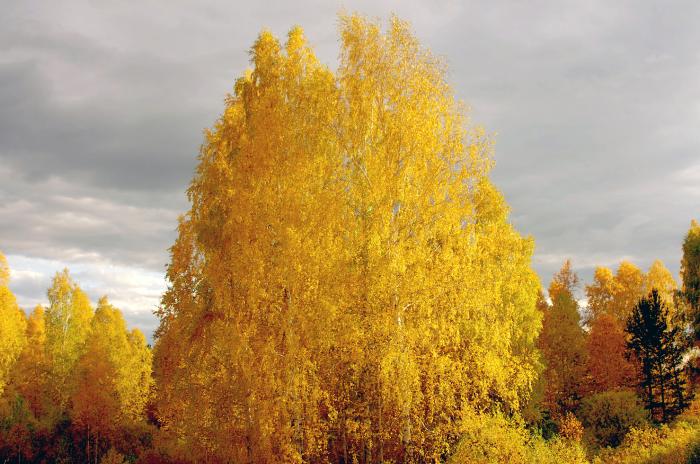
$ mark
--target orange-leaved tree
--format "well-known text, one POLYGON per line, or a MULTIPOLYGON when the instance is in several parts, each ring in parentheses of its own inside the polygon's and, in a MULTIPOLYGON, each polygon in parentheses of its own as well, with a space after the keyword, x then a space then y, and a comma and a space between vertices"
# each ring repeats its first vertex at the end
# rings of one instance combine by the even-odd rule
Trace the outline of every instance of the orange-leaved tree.
POLYGON ((578 279, 572 268, 570 260, 566 260, 561 268, 554 276, 548 290, 551 302, 543 306, 544 318, 543 328, 538 343, 543 355, 545 364, 543 405, 554 417, 562 417, 568 412, 575 410, 584 392, 587 357, 586 335, 581 325, 581 316, 575 295, 578 279))

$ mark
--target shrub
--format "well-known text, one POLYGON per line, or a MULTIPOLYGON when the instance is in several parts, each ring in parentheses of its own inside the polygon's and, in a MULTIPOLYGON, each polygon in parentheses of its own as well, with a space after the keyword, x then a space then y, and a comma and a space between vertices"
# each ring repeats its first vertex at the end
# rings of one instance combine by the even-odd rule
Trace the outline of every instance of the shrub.
POLYGON ((448 462, 452 464, 484 464, 488 463, 533 464, 587 464, 585 452, 581 444, 575 441, 559 437, 549 440, 544 440, 540 435, 531 435, 520 422, 508 419, 499 414, 494 415, 475 415, 463 423, 463 436, 457 447, 456 451, 448 462))
POLYGON ((448 462, 452 464, 483 464, 499 462, 507 462, 513 464, 523 464, 527 462, 527 451, 526 447, 527 433, 524 428, 517 425, 499 414, 495 415, 476 414, 463 422, 463 434, 456 451, 448 462))
POLYGON ((100 464, 125 464, 125 457, 120 453, 113 448, 110 448, 108 452, 104 455, 100 461, 100 464))
POLYGON ((603 450, 593 463, 598 464, 700 464, 700 400, 696 399, 689 409, 684 412, 670 427, 666 425, 656 428, 648 426, 638 429, 632 429, 625 438, 621 446, 615 449, 609 449, 603 450))
POLYGON ((584 448, 580 442, 570 440, 559 437, 556 437, 550 440, 544 440, 539 437, 532 437, 528 462, 534 464, 587 464, 586 453, 584 448))
POLYGON ((595 447, 615 447, 619 445, 627 433, 633 428, 641 428, 648 424, 648 414, 644 409, 639 399, 633 392, 625 391, 612 391, 593 395, 583 400, 579 411, 579 416, 586 430, 586 440, 595 447))
POLYGON ((565 416, 559 421, 559 433, 562 438, 577 442, 581 441, 584 431, 582 423, 577 419, 575 415, 568 411, 565 416))
POLYGON ((664 425, 658 428, 647 427, 643 429, 632 429, 618 449, 606 449, 595 459, 594 464, 691 464, 700 463, 700 428, 698 423, 691 423, 684 421, 680 421, 671 427, 664 425))

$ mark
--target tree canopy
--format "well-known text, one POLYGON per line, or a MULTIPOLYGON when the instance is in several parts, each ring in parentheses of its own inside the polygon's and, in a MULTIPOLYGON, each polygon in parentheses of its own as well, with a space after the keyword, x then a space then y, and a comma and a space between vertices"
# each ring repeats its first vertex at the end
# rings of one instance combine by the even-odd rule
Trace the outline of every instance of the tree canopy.
POLYGON ((263 463, 281 455, 290 459, 321 460, 328 456, 374 462, 422 454, 425 460, 437 459, 453 448, 466 410, 520 410, 530 394, 540 363, 535 344, 542 318, 534 308, 539 282, 531 269, 532 241, 519 235, 508 222, 506 203, 488 178, 493 144, 481 129, 469 125, 445 78, 445 64, 418 44, 405 23, 393 18, 387 31, 359 16, 342 16, 340 22, 341 52, 337 74, 320 65, 299 27, 292 30, 283 46, 268 31, 261 34, 251 51, 253 69, 239 79, 219 121, 207 134, 196 173, 188 192, 192 207, 182 218, 168 273, 171 286, 163 299, 156 351, 159 414, 164 426, 182 439, 192 457, 263 463))

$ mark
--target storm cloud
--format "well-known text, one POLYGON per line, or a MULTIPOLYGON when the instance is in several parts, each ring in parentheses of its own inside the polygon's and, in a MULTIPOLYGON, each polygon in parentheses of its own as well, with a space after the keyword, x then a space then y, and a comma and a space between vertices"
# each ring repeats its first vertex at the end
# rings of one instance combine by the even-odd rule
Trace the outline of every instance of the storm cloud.
POLYGON ((22 2, 7 5, 0 19, 0 249, 7 254, 13 270, 12 288, 25 309, 45 300, 45 290, 54 272, 66 266, 93 298, 106 293, 124 310, 128 321, 150 333, 157 323, 151 314, 165 286, 163 275, 179 214, 188 209, 185 191, 194 169, 203 129, 214 123, 235 80, 248 67, 248 48, 264 27, 281 37, 295 24, 301 25, 322 61, 334 69, 338 58, 337 13, 344 10, 386 19, 392 12, 411 22, 420 41, 446 60, 456 95, 470 106, 470 122, 484 126, 496 139, 496 166, 492 176, 512 208, 512 221, 522 233, 536 238, 534 265, 544 285, 568 256, 585 281, 596 265, 614 266, 624 257, 645 268, 658 257, 677 275, 681 241, 691 218, 700 216, 700 10, 698 2, 277 2, 81 2, 22 2))

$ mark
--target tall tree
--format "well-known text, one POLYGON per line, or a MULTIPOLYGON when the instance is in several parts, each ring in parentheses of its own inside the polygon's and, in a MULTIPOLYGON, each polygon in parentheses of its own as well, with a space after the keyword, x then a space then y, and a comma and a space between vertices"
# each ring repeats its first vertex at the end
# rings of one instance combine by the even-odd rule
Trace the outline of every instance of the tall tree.
POLYGON ((0 251, 0 394, 1 396, 9 380, 11 371, 26 342, 25 328, 26 324, 24 314, 18 306, 14 295, 9 288, 10 270, 4 255, 0 251))
POLYGON ((585 332, 581 326, 581 318, 577 301, 574 294, 578 281, 577 275, 573 272, 570 260, 566 260, 559 272, 555 274, 549 287, 550 305, 545 309, 543 327, 538 343, 543 355, 546 367, 544 372, 545 382, 544 404, 553 416, 560 416, 575 409, 584 392, 587 357, 585 332))
POLYGON ((640 389, 644 394, 646 407, 655 419, 666 422, 677 415, 689 405, 689 392, 686 387, 686 374, 684 368, 684 356, 688 347, 679 327, 668 327, 668 308, 657 290, 652 290, 649 296, 641 299, 635 306, 627 323, 626 331, 629 335, 628 347, 639 361, 641 366, 640 389))
POLYGON ((522 238, 508 222, 506 202, 489 180, 491 143, 480 128, 466 129, 462 107, 453 97, 442 62, 420 47, 405 23, 394 19, 385 34, 377 24, 356 16, 341 17, 341 66, 335 75, 319 63, 298 28, 292 30, 284 47, 270 33, 262 33, 250 52, 254 69, 238 80, 222 117, 207 135, 189 192, 192 209, 182 218, 167 275, 171 285, 164 297, 155 351, 159 415, 165 431, 180 439, 184 454, 195 460, 261 462, 281 460, 382 462, 412 459, 420 451, 423 460, 440 460, 456 442, 464 415, 471 408, 517 412, 525 405, 538 373, 539 358, 535 343, 541 322, 535 307, 537 279, 530 267, 532 240, 522 238))
POLYGON ((103 296, 99 301, 92 320, 84 351, 74 371, 74 387, 71 399, 72 409, 71 413, 76 425, 83 428, 87 435, 86 455, 95 457, 100 454, 100 443, 104 449, 112 438, 112 433, 120 427, 144 421, 146 403, 149 398, 152 381, 150 374, 151 355, 142 334, 137 330, 128 331, 121 311, 109 303, 107 297, 103 296))
POLYGON ((696 220, 692 220, 690 228, 687 233, 684 240, 682 250, 681 273, 682 285, 681 294, 683 299, 688 306, 690 314, 689 317, 694 326, 696 342, 700 342, 700 225, 696 220))
POLYGON ((49 305, 45 313, 46 323, 46 349, 49 360, 52 394, 53 399, 60 408, 65 408, 72 391, 72 386, 70 382, 71 375, 77 362, 85 349, 85 341, 88 334, 93 313, 88 297, 72 279, 66 268, 61 272, 56 274, 48 291, 49 305))
POLYGON ((39 418, 48 412, 49 403, 47 398, 49 365, 46 353, 46 338, 45 311, 41 305, 37 305, 30 315, 27 321, 26 334, 27 342, 18 359, 12 373, 12 386, 16 393, 22 397, 35 417, 39 418))

